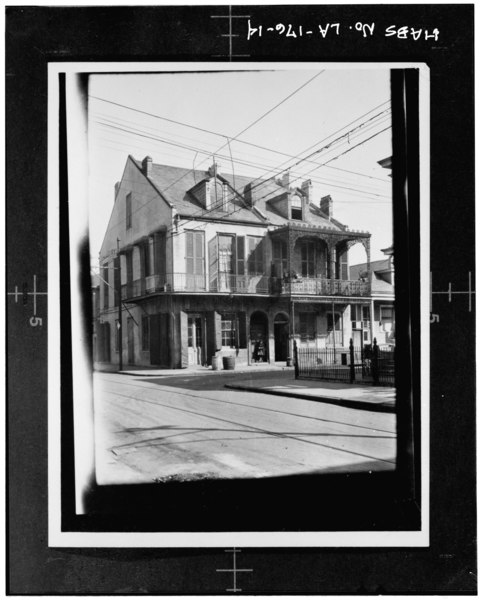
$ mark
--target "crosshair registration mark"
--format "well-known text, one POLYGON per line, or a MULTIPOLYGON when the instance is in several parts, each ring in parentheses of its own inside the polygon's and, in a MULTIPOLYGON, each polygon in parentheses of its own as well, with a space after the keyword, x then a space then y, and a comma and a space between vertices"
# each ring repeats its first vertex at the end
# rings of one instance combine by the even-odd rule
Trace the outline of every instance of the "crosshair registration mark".
POLYGON ((237 568, 236 561, 236 553, 241 552, 241 549, 232 548, 234 549, 228 549, 224 552, 233 552, 233 565, 231 569, 217 569, 216 572, 227 572, 233 574, 233 588, 227 588, 226 591, 231 592, 238 592, 242 591, 241 588, 237 588, 237 573, 246 572, 252 572, 254 569, 245 569, 237 568))
POLYGON ((20 297, 25 306, 28 302, 29 295, 33 297, 33 314, 29 320, 29 324, 33 327, 42 326, 42 318, 37 316, 37 296, 47 296, 47 292, 41 292, 37 291, 37 276, 33 274, 33 291, 31 292, 28 291, 28 285, 24 283, 20 292, 18 286, 15 285, 14 292, 8 292, 7 295, 14 296, 15 303, 18 303, 20 297))

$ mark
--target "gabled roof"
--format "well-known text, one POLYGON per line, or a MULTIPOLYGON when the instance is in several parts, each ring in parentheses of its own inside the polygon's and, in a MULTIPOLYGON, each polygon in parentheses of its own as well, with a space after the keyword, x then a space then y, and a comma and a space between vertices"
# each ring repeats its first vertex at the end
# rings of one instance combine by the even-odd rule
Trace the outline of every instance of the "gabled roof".
MULTIPOLYGON (((292 220, 285 218, 272 207, 269 200, 286 194, 288 190, 273 178, 265 179, 255 179, 251 177, 234 174, 219 173, 218 177, 227 183, 232 191, 237 193, 231 201, 234 207, 225 212, 222 208, 205 210, 190 191, 209 177, 206 171, 157 164, 153 163, 151 167, 151 175, 148 179, 158 191, 163 198, 175 209, 180 216, 204 218, 208 216, 212 219, 279 226, 285 225, 292 220), (249 197, 252 206, 249 205, 249 197)), ((334 219, 329 219, 315 204, 310 204, 311 225, 340 231, 346 229, 343 225, 334 219)), ((138 168, 142 171, 142 162, 131 157, 138 168)))
MULTIPOLYGON (((205 210, 188 191, 208 177, 206 171, 196 170, 157 164, 153 163, 149 179, 156 187, 160 193, 176 210, 179 215, 193 217, 197 216, 202 218, 209 213, 211 219, 218 219, 259 224, 264 221, 257 213, 247 206, 243 200, 236 196, 232 202, 236 208, 226 211, 219 209, 205 210)), ((235 176, 236 191, 243 190, 243 187, 252 179, 235 176)), ((225 180, 232 187, 231 176, 221 174, 220 177, 225 180)), ((142 162, 133 159, 136 165, 142 170, 142 162)))

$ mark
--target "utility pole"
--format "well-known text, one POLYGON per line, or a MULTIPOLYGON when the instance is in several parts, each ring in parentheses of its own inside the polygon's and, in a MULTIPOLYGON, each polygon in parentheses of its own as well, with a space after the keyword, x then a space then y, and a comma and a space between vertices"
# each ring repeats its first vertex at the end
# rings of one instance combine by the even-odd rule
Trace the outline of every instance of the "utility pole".
POLYGON ((117 237, 117 266, 119 270, 118 277, 116 278, 118 283, 116 292, 118 295, 118 347, 119 367, 119 371, 123 371, 122 345, 122 308, 121 285, 121 265, 119 248, 119 244, 120 240, 117 237))

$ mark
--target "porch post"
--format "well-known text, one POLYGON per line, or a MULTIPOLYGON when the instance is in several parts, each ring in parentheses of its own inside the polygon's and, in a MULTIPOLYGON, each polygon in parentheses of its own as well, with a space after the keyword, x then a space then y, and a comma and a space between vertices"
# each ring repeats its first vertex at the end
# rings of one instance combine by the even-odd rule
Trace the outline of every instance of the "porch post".
POLYGON ((374 340, 374 301, 372 298, 370 301, 370 340, 374 340))

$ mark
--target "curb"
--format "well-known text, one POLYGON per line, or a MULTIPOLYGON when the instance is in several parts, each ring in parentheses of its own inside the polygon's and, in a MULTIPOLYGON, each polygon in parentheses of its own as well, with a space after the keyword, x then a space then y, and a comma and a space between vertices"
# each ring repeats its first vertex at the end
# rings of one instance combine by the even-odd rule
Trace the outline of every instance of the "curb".
POLYGON ((166 377, 189 376, 203 376, 211 374, 221 374, 254 373, 269 372, 278 373, 284 371, 293 371, 295 367, 280 367, 276 368, 252 367, 254 368, 236 369, 230 370, 220 369, 214 370, 210 368, 206 370, 198 370, 178 369, 176 373, 173 373, 172 370, 167 369, 166 371, 170 371, 169 373, 165 372, 147 373, 135 371, 107 371, 97 370, 94 372, 103 373, 113 373, 121 375, 137 376, 142 377, 166 377))
POLYGON ((363 401, 348 400, 340 397, 322 396, 300 393, 286 392, 264 388, 260 388, 235 384, 225 384, 226 388, 244 391, 248 391, 285 397, 289 397, 325 403, 337 405, 349 408, 364 410, 373 412, 396 413, 395 406, 388 403, 377 404, 363 401))

